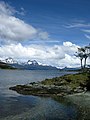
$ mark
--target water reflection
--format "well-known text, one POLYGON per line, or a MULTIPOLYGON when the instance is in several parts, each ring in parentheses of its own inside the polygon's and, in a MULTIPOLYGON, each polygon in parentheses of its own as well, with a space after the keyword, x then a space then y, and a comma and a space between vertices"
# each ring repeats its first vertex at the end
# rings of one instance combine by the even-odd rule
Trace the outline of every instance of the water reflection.
POLYGON ((48 120, 76 120, 76 114, 75 110, 76 111, 75 107, 71 106, 72 107, 63 104, 56 101, 51 98, 43 98, 31 96, 20 96, 16 97, 13 97, 7 98, 3 100, 3 98, 1 101, 2 103, 0 111, 0 120, 3 118, 3 120, 5 119, 18 120, 20 119, 25 120, 25 119, 28 120, 45 120, 43 119, 48 120))
MULTIPOLYGON (((9 90, 8 88, 11 86, 19 84, 25 84, 34 81, 43 80, 41 79, 56 77, 54 76, 59 76, 65 74, 65 73, 58 71, 22 71, 14 70, 16 71, 10 70, 0 70, 0 120, 79 120, 77 119, 81 120, 83 119, 79 119, 82 115, 80 111, 82 110, 78 109, 79 107, 74 104, 73 103, 70 99, 58 97, 50 98, 47 97, 47 98, 42 97, 28 96, 21 95, 17 93, 14 91, 9 90)), ((84 118, 84 117, 86 114, 82 117, 84 118)))

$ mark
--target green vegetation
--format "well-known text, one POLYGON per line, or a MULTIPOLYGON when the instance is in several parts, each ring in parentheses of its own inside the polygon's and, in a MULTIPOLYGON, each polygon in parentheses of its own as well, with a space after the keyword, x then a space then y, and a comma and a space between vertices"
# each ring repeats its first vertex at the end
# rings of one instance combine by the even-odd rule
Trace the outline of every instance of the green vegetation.
POLYGON ((80 58, 81 64, 81 69, 85 69, 86 67, 86 62, 87 58, 90 58, 90 43, 89 45, 84 47, 78 48, 78 52, 76 52, 77 54, 75 56, 80 58), (83 63, 83 58, 84 60, 84 66, 83 63))
POLYGON ((14 90, 21 94, 27 95, 31 95, 46 96, 51 96, 56 95, 63 96, 65 95, 77 93, 84 92, 87 90, 90 90, 90 71, 88 71, 86 72, 74 74, 65 75, 60 77, 56 77, 51 79, 46 79, 43 81, 35 83, 36 82, 31 83, 27 85, 19 85, 12 87, 9 88, 12 90, 14 90))
POLYGON ((65 75, 61 77, 57 77, 52 79, 47 79, 41 82, 42 84, 47 85, 52 85, 65 86, 69 87, 73 90, 78 88, 79 86, 82 90, 83 89, 88 86, 86 85, 89 84, 89 80, 90 82, 89 78, 90 80, 89 72, 84 72, 86 73, 81 73, 75 74, 65 75))

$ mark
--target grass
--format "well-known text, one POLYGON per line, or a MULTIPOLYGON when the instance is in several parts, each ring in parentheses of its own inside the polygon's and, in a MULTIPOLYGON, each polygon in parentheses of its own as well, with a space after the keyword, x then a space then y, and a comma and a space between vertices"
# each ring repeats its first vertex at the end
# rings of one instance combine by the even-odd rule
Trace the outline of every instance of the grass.
POLYGON ((58 77, 51 79, 45 79, 44 81, 40 82, 45 85, 56 85, 60 86, 61 85, 65 85, 69 86, 73 89, 75 89, 77 87, 81 86, 81 87, 86 85, 89 80, 89 73, 85 72, 86 73, 80 73, 74 74, 66 75, 59 77, 58 77))
POLYGON ((48 96, 55 95, 59 95, 57 94, 61 95, 60 94, 62 95, 71 94, 79 92, 81 92, 85 91, 85 88, 87 88, 87 90, 90 90, 90 72, 85 72, 81 73, 73 74, 65 75, 60 77, 56 77, 51 79, 46 79, 43 81, 37 83, 33 82, 35 83, 30 83, 30 85, 19 85, 9 88, 12 90, 14 90, 21 94, 30 95, 36 95, 43 96, 41 95, 45 96, 50 95, 48 96))

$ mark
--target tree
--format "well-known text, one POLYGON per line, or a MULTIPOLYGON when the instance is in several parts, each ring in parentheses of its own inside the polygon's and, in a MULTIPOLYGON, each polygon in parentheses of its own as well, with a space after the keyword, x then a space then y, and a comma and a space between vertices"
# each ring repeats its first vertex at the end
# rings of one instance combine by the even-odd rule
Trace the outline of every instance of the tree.
POLYGON ((86 66, 86 61, 89 56, 90 59, 90 44, 87 46, 85 46, 85 50, 84 59, 85 59, 84 64, 84 69, 86 66))
POLYGON ((84 60, 85 58, 84 63, 84 69, 86 66, 86 61, 88 57, 88 54, 85 53, 83 56, 84 60))
POLYGON ((83 51, 82 53, 83 49, 82 48, 78 48, 78 52, 76 52, 77 54, 75 56, 80 58, 81 64, 81 70, 83 67, 82 62, 84 57, 83 56, 83 51))
POLYGON ((90 57, 90 44, 87 46, 85 46, 86 54, 87 52, 89 59, 90 57))
POLYGON ((76 56, 77 57, 79 57, 81 62, 81 69, 86 67, 86 61, 89 56, 90 58, 90 43, 89 45, 84 47, 78 48, 78 52, 75 53, 77 53, 76 56), (84 60, 84 67, 82 63, 83 62, 83 58, 84 60))

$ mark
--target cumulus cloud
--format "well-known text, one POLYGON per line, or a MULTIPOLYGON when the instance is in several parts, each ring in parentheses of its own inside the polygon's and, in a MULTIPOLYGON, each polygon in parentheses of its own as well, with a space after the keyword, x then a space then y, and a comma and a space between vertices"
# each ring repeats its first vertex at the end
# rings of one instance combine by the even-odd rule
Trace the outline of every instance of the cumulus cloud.
POLYGON ((33 36, 35 36, 37 32, 37 30, 30 25, 29 25, 25 23, 23 23, 25 22, 17 18, 11 16, 7 17, 9 16, 4 16, 0 15, 0 36, 2 39, 11 40, 23 40, 33 38, 33 36))
POLYGON ((48 33, 46 32, 40 31, 32 26, 32 25, 26 23, 22 20, 14 16, 14 14, 15 12, 20 13, 17 11, 14 10, 16 9, 14 9, 10 6, 4 2, 0 2, 0 39, 3 40, 8 40, 17 41, 15 40, 19 41, 22 40, 33 39, 37 37, 40 39, 47 39, 48 37, 48 33))
POLYGON ((65 66, 69 67, 73 67, 80 66, 80 62, 79 58, 75 57, 74 54, 77 50, 78 45, 73 44, 70 42, 64 42, 63 45, 56 45, 49 47, 51 46, 37 45, 32 45, 24 46, 21 44, 20 43, 16 44, 5 45, 0 47, 0 57, 4 57, 4 58, 8 57, 12 57, 16 59, 22 59, 27 60, 29 59, 34 60, 34 59, 44 64, 51 65, 59 67, 65 67, 65 66))
POLYGON ((1 1, 0 4, 0 16, 1 14, 4 15, 12 15, 17 11, 15 9, 8 4, 3 1, 1 1))
POLYGON ((64 56, 63 51, 59 51, 60 49, 61 48, 57 49, 56 48, 55 46, 50 48, 49 47, 39 46, 37 45, 23 46, 19 43, 20 44, 14 44, 1 46, 0 49, 0 56, 9 56, 17 58, 22 58, 31 59, 29 58, 34 59, 46 59, 44 60, 49 59, 59 59, 60 57, 60 59, 64 58, 64 56))
POLYGON ((47 40, 45 39, 49 38, 49 34, 46 32, 39 32, 38 36, 40 36, 38 37, 44 40, 47 40))
POLYGON ((76 49, 80 47, 80 46, 70 43, 72 42, 66 41, 68 42, 63 42, 63 48, 64 52, 70 55, 74 55, 74 53, 78 50, 76 49))
POLYGON ((32 26, 27 24, 23 21, 11 15, 15 13, 15 11, 12 7, 7 4, 3 2, 0 2, 0 37, 1 39, 10 40, 23 40, 32 38, 37 32, 37 30, 33 27, 32 26))
MULTIPOLYGON (((59 67, 63 67, 68 66, 66 67, 71 67, 79 65, 79 59, 74 56, 74 54, 77 50, 78 45, 76 45, 68 41, 63 43, 63 44, 64 45, 43 46, 45 45, 26 45, 26 46, 21 44, 20 42, 23 40, 28 40, 32 39, 41 40, 49 40, 49 34, 46 32, 42 30, 37 28, 37 29, 35 28, 31 25, 26 23, 22 20, 19 18, 15 17, 15 13, 19 14, 21 14, 12 7, 6 3, 4 2, 0 2, 0 41, 4 41, 9 42, 9 44, 5 44, 0 46, 0 57, 3 58, 12 57, 15 59, 19 59, 26 60, 30 59, 32 60, 34 59, 44 64, 51 65, 59 67), (19 41, 15 43, 13 41, 19 41)), ((76 25, 72 26, 68 26, 70 27, 74 27, 81 26, 83 25, 76 25)), ((23 15, 24 10, 25 9, 21 8, 23 15)), ((85 26, 89 26, 89 23, 88 25, 85 26)), ((51 41, 49 42, 54 42, 52 41, 51 41)))
POLYGON ((77 45, 75 45, 68 41, 69 42, 63 42, 63 45, 68 47, 75 46, 77 45))

